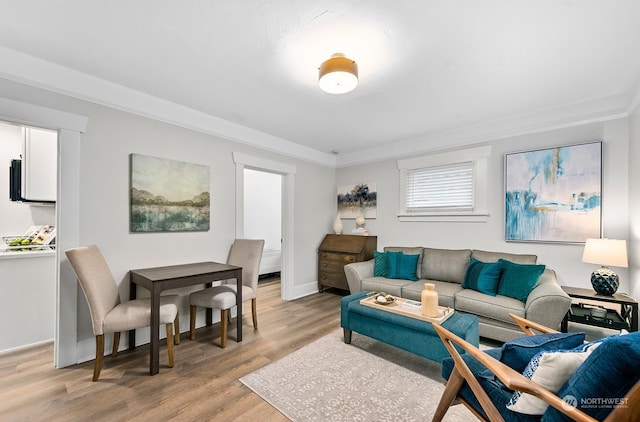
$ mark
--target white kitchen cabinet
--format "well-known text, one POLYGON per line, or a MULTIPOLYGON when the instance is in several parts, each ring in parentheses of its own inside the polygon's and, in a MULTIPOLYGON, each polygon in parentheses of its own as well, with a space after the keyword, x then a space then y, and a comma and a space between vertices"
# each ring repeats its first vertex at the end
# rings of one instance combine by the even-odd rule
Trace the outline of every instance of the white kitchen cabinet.
POLYGON ((22 127, 23 139, 22 164, 21 168, 22 176, 22 195, 24 199, 32 201, 56 201, 57 191, 57 132, 43 129, 27 127, 22 127))
POLYGON ((0 353, 11 351, 47 342, 53 341, 55 329, 56 306, 55 251, 45 252, 4 253, 0 254, 0 333, 0 353))

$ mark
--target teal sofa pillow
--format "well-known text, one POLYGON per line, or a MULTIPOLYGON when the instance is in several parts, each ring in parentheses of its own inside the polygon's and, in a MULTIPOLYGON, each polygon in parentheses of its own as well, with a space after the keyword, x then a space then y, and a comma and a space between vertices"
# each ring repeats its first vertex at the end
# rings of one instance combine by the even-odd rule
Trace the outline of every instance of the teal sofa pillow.
POLYGON ((472 289, 491 296, 496 296, 500 279, 502 268, 502 263, 486 263, 472 258, 466 272, 462 285, 463 288, 472 289))
POLYGON ((374 251, 374 276, 379 277, 388 277, 389 271, 389 262, 387 254, 382 252, 374 251))
POLYGON ((417 272, 417 265, 420 255, 406 255, 401 252, 385 252, 388 254, 389 272, 388 278, 397 279, 405 279, 413 281, 418 281, 417 272))
POLYGON ((531 265, 517 264, 500 258, 499 262, 502 267, 502 272, 499 283, 497 294, 514 298, 519 300, 525 303, 529 294, 539 282, 541 276, 545 269, 545 265, 531 265))

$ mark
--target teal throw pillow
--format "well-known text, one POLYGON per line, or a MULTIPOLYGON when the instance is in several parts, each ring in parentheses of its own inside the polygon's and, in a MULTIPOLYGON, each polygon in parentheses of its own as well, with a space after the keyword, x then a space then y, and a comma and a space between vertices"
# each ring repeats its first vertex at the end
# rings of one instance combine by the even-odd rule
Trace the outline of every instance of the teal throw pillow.
POLYGON ((510 297, 526 302, 529 293, 535 288, 539 281, 541 276, 545 269, 545 265, 531 265, 517 264, 506 260, 500 259, 499 261, 502 267, 502 273, 500 279, 497 294, 510 297))
POLYGON ((472 289, 491 296, 496 296, 500 279, 502 268, 502 263, 487 263, 471 258, 471 261, 467 269, 462 285, 463 288, 472 289))
POLYGON ((389 266, 387 254, 382 252, 374 251, 374 276, 379 277, 388 277, 389 271, 389 266))
POLYGON ((419 255, 406 255, 401 252, 386 252, 388 256, 389 268, 389 273, 388 278, 397 279, 404 279, 414 281, 418 281, 417 272, 417 266, 419 255))

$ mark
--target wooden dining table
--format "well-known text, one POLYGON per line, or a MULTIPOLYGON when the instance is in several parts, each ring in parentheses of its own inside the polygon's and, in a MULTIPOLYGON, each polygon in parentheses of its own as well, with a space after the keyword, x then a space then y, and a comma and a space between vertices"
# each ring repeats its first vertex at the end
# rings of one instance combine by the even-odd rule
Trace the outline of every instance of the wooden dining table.
MULTIPOLYGON (((236 298, 237 312, 237 342, 242 341, 242 267, 216 262, 199 262, 194 263, 130 270, 130 298, 134 300, 137 296, 137 285, 146 288, 151 295, 150 346, 150 376, 159 373, 159 336, 160 314, 160 296, 163 291, 193 285, 202 284, 206 287, 211 287, 213 281, 232 279, 236 278, 237 288, 236 298)), ((129 349, 135 348, 135 330, 129 330, 129 349)), ((212 310, 207 307, 206 320, 208 326, 212 324, 212 310)))

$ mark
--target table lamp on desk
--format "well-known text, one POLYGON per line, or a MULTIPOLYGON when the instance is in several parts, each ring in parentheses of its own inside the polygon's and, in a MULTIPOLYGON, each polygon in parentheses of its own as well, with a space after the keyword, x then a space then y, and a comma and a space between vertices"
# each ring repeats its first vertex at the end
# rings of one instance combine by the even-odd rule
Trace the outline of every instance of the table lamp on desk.
POLYGON ((617 274, 609 268, 609 266, 620 267, 628 267, 626 244, 626 240, 611 239, 603 238, 601 239, 587 239, 585 245, 583 253, 582 261, 586 263, 598 264, 602 266, 595 270, 591 276, 591 282, 594 290, 599 294, 608 296, 612 296, 617 290, 619 286, 619 278, 617 274))

